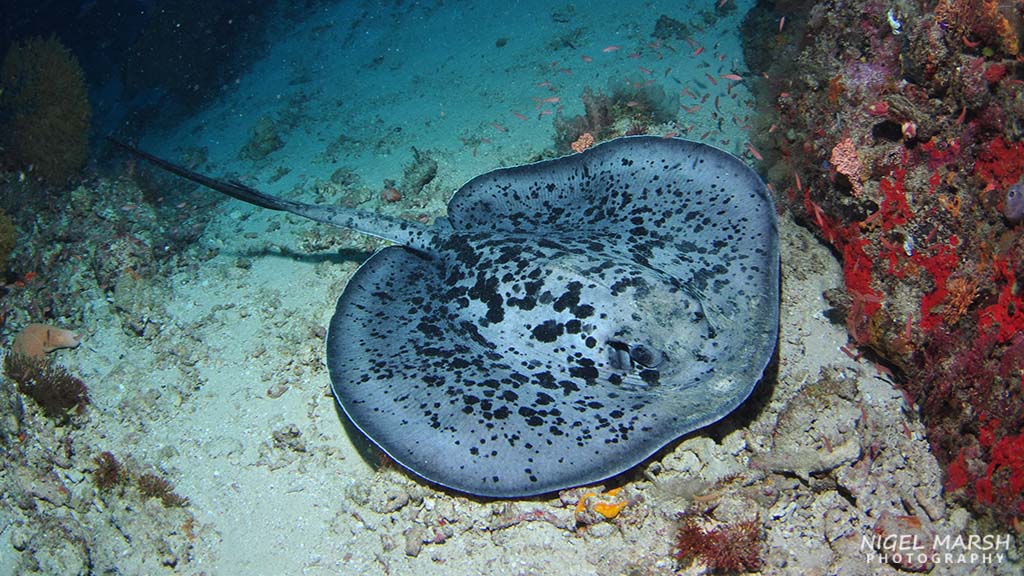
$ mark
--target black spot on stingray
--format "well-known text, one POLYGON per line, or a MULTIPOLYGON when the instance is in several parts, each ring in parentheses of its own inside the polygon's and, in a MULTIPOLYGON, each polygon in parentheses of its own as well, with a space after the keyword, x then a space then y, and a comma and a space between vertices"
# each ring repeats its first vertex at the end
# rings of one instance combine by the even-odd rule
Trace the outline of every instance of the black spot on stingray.
POLYGON ((527 425, 531 427, 536 427, 544 425, 544 420, 537 413, 537 411, 526 406, 522 406, 517 411, 518 415, 524 418, 527 425))
POLYGON ((580 298, 580 291, 582 288, 582 284, 576 280, 568 284, 564 293, 553 303, 554 311, 561 312, 571 307, 574 307, 579 304, 580 298))
POLYGON ((584 304, 582 305, 576 306, 572 309, 572 313, 576 318, 580 319, 584 319, 590 317, 594 314, 594 307, 588 304, 584 304))
POLYGON ((441 337, 444 333, 440 328, 433 324, 428 323, 424 321, 422 321, 417 324, 417 329, 427 337, 436 339, 441 337))
POLYGON ((590 382, 595 381, 598 376, 598 370, 593 366, 576 366, 569 368, 569 373, 575 377, 584 379, 590 382))
POLYGON ((640 378, 649 386, 653 386, 658 384, 660 379, 660 373, 656 370, 647 369, 643 370, 639 373, 640 378))
POLYGON ((527 296, 522 298, 510 297, 506 299, 506 303, 511 307, 515 307, 525 311, 529 311, 534 309, 536 305, 536 299, 531 296, 527 296))
POLYGON ((553 250, 561 250, 562 246, 557 243, 550 240, 543 238, 537 239, 537 246, 543 248, 547 248, 553 250))
POLYGON ((550 343, 554 341, 564 333, 564 325, 554 320, 548 320, 543 323, 535 327, 531 331, 534 339, 546 343, 550 343))
POLYGON ((492 323, 500 323, 504 318, 504 302, 502 296, 497 292, 498 284, 498 279, 488 275, 484 272, 480 271, 477 276, 476 284, 469 290, 468 294, 470 298, 483 302, 487 308, 486 319, 492 323))

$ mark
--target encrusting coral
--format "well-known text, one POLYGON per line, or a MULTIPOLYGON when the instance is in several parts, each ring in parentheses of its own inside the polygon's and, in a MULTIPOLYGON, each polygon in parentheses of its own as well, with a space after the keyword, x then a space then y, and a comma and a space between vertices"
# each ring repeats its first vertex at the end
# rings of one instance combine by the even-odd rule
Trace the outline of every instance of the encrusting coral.
POLYGON ((862 193, 863 187, 861 180, 863 168, 854 144, 851 138, 847 137, 838 142, 833 148, 831 154, 830 163, 839 175, 841 174, 847 177, 852 188, 852 192, 855 197, 859 197, 862 193))
POLYGON ((12 346, 12 353, 35 359, 42 359, 45 354, 57 349, 66 348, 76 348, 80 343, 81 339, 77 333, 64 329, 42 324, 29 324, 16 337, 12 346))

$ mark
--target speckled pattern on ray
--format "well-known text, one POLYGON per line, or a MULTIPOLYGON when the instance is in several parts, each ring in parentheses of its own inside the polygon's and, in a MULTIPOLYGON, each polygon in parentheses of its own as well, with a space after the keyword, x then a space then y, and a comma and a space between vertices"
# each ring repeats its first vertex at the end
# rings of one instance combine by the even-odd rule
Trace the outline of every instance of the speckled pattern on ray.
POLYGON ((270 196, 235 182, 213 180, 127 146, 119 145, 172 172, 263 208, 288 211, 320 222, 386 238, 398 243, 371 256, 350 280, 338 302, 328 335, 327 358, 335 398, 353 423, 394 460, 427 480, 471 494, 499 497, 527 496, 602 480, 634 466, 676 438, 723 418, 749 396, 775 350, 779 316, 779 255, 777 222, 772 200, 760 178, 737 158, 714 147, 680 139, 633 137, 616 139, 573 156, 485 173, 466 184, 450 200, 447 216, 431 226, 337 206, 313 205, 270 196))
POLYGON ((722 418, 749 396, 775 348, 779 308, 777 224, 773 204, 759 177, 738 159, 713 147, 677 139, 637 137, 614 140, 578 155, 487 173, 468 182, 450 201, 448 219, 435 223, 436 245, 425 252, 398 246, 383 249, 362 265, 341 296, 329 332, 328 359, 335 396, 354 423, 397 462, 431 481, 473 494, 508 497, 541 493, 603 479, 632 467, 675 438, 722 418))

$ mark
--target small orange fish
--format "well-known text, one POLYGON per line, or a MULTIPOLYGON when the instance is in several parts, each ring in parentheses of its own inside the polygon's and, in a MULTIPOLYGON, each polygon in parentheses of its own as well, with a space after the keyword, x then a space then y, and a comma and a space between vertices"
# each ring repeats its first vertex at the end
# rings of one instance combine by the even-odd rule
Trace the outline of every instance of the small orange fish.
POLYGON ((721 74, 719 78, 735 81, 741 81, 744 79, 740 75, 733 73, 721 74))
POLYGON ((629 100, 625 105, 630 108, 639 106, 640 104, 639 102, 634 100, 629 100))
POLYGON ((593 58, 585 54, 581 56, 581 60, 586 63, 588 63, 592 62, 593 58))
POLYGON ((607 53, 609 53, 617 51, 621 49, 621 46, 615 45, 609 45, 602 49, 602 52, 607 53))
POLYGON ((694 113, 698 112, 701 108, 701 104, 698 104, 693 106, 682 108, 688 113, 694 113))
POLYGON ((764 159, 763 157, 750 142, 746 142, 746 146, 755 159, 759 161, 763 161, 764 159))
POLYGON ((560 98, 556 96, 541 98, 533 98, 537 103, 534 109, 542 107, 545 104, 555 104, 559 102, 560 98))
POLYGON ((782 32, 784 26, 786 21, 786 17, 783 15, 780 19, 778 27, 778 32, 782 32))
POLYGON ((508 132, 508 129, 504 126, 499 123, 495 122, 490 123, 493 127, 501 132, 508 132))
POLYGON ((692 56, 696 57, 700 55, 704 50, 703 46, 699 46, 693 51, 692 56))
POLYGON ((527 121, 528 117, 522 114, 517 112, 513 112, 513 115, 517 118, 522 121, 527 121))
POLYGON ((717 85, 717 81, 711 74, 707 73, 705 73, 705 74, 708 79, 712 84, 713 85, 717 85))
POLYGON ((639 69, 643 74, 648 75, 652 75, 653 71, 645 67, 641 66, 640 65, 639 69))

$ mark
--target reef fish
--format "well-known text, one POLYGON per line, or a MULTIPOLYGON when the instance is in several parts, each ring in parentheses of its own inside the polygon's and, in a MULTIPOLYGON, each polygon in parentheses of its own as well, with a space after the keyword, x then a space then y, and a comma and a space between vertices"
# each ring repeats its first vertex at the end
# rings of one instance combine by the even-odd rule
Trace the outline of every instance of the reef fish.
POLYGON ((394 461, 428 481, 465 493, 493 497, 523 497, 599 481, 634 467, 673 440, 723 418, 749 397, 777 348, 779 312, 779 240, 774 204, 762 180, 737 157, 711 146, 682 139, 640 136, 616 139, 571 156, 487 172, 469 181, 450 198, 447 215, 430 225, 338 206, 308 204, 271 196, 241 184, 212 179, 122 144, 125 148, 167 170, 243 201, 391 240, 396 244, 378 251, 362 264, 343 290, 330 324, 326 352, 333 394, 350 421, 394 461))

